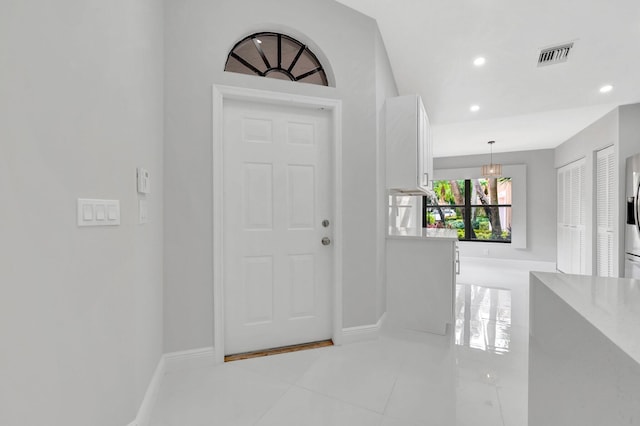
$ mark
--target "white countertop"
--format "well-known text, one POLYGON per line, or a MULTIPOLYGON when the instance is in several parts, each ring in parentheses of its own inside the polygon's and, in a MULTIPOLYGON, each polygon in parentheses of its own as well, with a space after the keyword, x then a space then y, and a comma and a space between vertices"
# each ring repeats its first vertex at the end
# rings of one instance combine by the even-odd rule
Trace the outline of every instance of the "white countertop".
POLYGON ((531 272, 541 282, 607 337, 616 345, 640 364, 640 280, 616 278, 610 278, 543 272, 531 272))
POLYGON ((415 239, 437 239, 454 241, 458 240, 457 230, 453 229, 439 228, 389 228, 387 236, 388 239, 404 239, 408 238, 415 239))

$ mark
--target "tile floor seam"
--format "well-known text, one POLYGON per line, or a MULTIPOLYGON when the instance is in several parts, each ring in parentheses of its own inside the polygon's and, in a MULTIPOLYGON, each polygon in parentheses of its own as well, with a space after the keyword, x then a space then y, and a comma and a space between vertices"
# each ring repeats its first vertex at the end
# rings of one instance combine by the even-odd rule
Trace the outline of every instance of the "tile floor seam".
POLYGON ((398 379, 398 375, 396 375, 390 392, 385 403, 384 408, 382 414, 384 416, 386 414, 388 406, 396 386, 398 379))
POLYGON ((254 426, 258 425, 266 415, 273 411, 273 410, 280 401, 284 398, 286 394, 292 390, 295 386, 296 385, 290 385, 288 389, 283 392, 278 399, 271 404, 269 408, 267 408, 263 414, 253 423, 254 426))
MULTIPOLYGON (((304 373, 293 385, 305 390, 318 394, 349 405, 353 407, 357 407, 382 416, 384 415, 384 409, 386 409, 386 404, 388 404, 393 388, 397 379, 397 372, 394 379, 394 385, 391 386, 391 391, 387 397, 387 400, 384 407, 382 412, 377 411, 361 405, 346 401, 338 397, 322 392, 310 388, 301 384, 300 382, 304 377, 304 373)), ((311 370, 313 365, 308 367, 307 371, 311 370)), ((344 345, 341 345, 337 347, 344 347, 344 345)), ((313 364, 314 364, 319 360, 315 360, 313 364)), ((360 343, 367 343, 365 342, 357 342, 360 343)))
POLYGON ((383 412, 379 412, 363 406, 361 405, 346 401, 338 397, 306 387, 302 385, 298 384, 292 385, 299 388, 331 399, 351 406, 356 408, 365 410, 372 413, 384 416, 383 412))
MULTIPOLYGON (((227 364, 232 368, 239 369, 245 372, 259 375, 260 376, 265 379, 270 380, 277 382, 281 384, 292 386, 296 385, 296 383, 290 383, 289 381, 283 380, 279 378, 275 378, 261 371, 252 369, 247 367, 244 367, 239 364, 227 364)), ((235 363, 242 362, 240 361, 232 361, 235 363)))
POLYGON ((500 394, 498 390, 498 386, 495 386, 496 397, 498 402, 500 415, 502 423, 503 426, 506 426, 506 424, 503 411, 502 402, 500 396, 500 394))

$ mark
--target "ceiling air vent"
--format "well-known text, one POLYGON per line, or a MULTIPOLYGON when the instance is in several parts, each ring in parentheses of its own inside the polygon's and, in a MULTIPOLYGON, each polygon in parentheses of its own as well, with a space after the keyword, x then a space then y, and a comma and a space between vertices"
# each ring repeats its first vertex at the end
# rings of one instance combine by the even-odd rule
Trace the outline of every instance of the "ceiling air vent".
POLYGON ((543 49, 540 52, 538 60, 538 67, 561 63, 566 62, 568 58, 570 50, 572 49, 574 42, 570 43, 564 44, 543 49))

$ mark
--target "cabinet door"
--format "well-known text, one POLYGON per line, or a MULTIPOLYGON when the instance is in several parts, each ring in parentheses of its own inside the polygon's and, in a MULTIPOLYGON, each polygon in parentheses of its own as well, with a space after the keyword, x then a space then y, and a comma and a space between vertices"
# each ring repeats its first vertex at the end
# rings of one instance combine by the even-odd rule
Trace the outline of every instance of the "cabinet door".
POLYGON ((393 239, 386 240, 387 254, 387 311, 391 323, 407 329, 445 335, 447 324, 454 324, 453 313, 453 304, 455 289, 455 241, 425 238, 420 238, 393 239))
POLYGON ((424 188, 428 187, 430 177, 427 170, 427 148, 426 144, 428 136, 427 134, 428 130, 428 126, 426 112, 422 103, 419 97, 417 97, 418 132, 417 133, 417 158, 418 162, 417 167, 418 172, 417 181, 418 187, 424 188))
POLYGON ((417 145, 419 162, 418 167, 418 186, 424 189, 428 189, 431 188, 431 182, 433 179, 433 165, 432 142, 430 125, 426 111, 420 98, 418 96, 418 108, 417 108, 419 128, 417 145))
POLYGON ((392 190, 404 192, 419 190, 423 191, 430 186, 430 181, 432 177, 432 155, 430 141, 430 129, 426 111, 419 96, 415 94, 387 99, 386 104, 386 144, 387 188, 392 190))
POLYGON ((394 190, 414 190, 419 188, 419 171, 418 167, 421 161, 417 156, 417 141, 419 137, 418 133, 420 128, 417 111, 417 95, 388 98, 386 105, 386 140, 387 188, 394 190))

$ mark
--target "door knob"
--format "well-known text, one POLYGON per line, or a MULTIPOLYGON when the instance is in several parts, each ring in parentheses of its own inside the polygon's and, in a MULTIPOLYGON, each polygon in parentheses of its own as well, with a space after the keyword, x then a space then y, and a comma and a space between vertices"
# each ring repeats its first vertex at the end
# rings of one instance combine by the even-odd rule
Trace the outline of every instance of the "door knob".
POLYGON ((332 242, 331 241, 328 237, 325 237, 321 239, 322 245, 328 246, 326 245, 328 245, 332 242))

